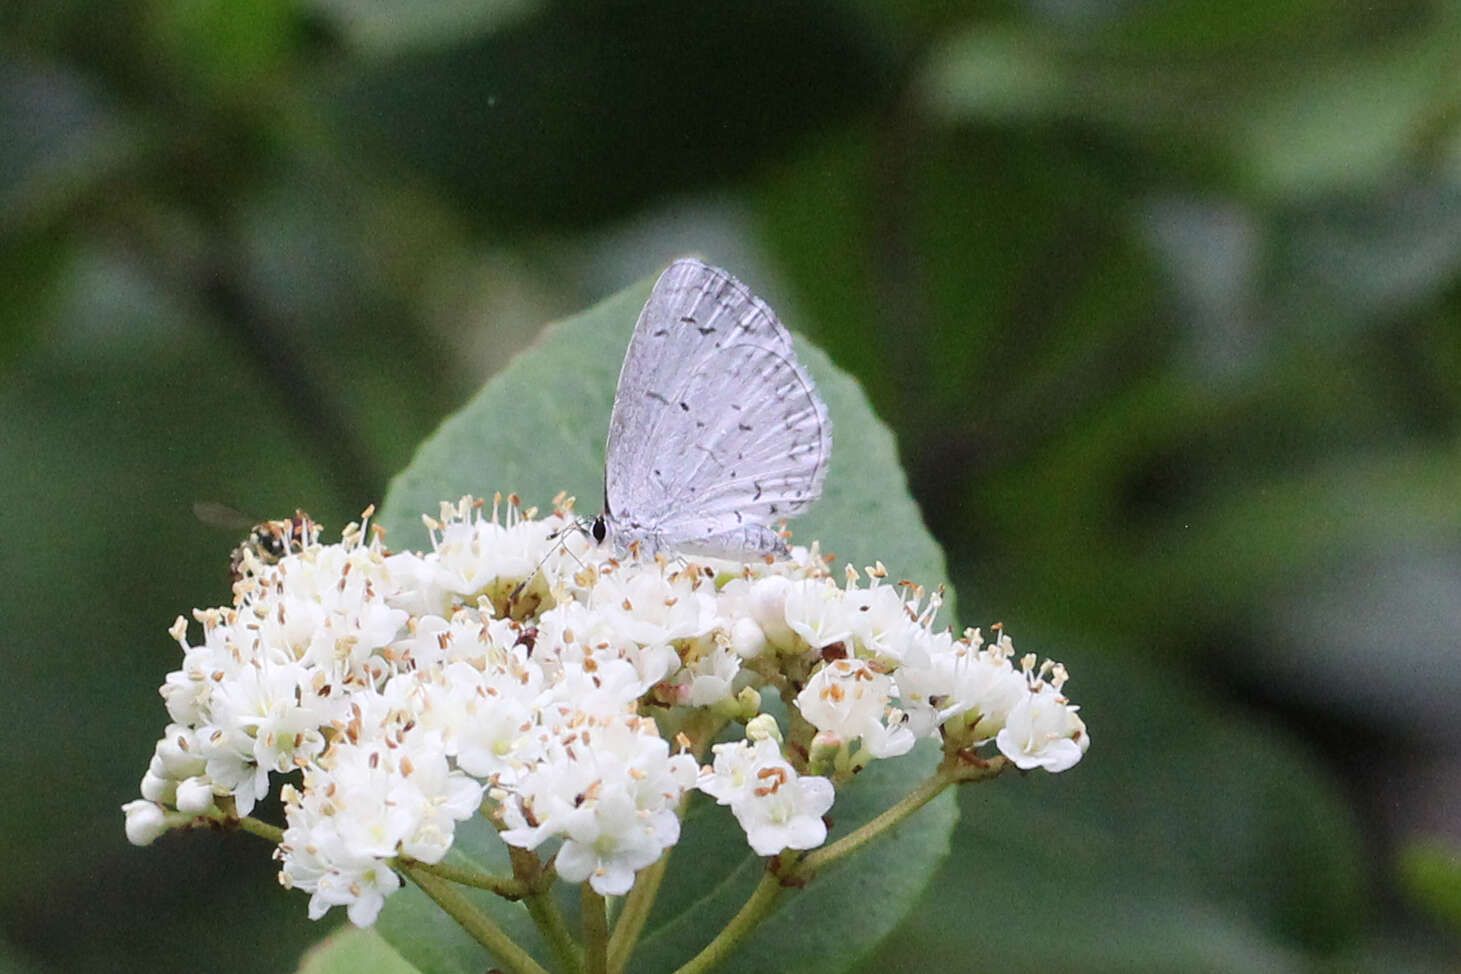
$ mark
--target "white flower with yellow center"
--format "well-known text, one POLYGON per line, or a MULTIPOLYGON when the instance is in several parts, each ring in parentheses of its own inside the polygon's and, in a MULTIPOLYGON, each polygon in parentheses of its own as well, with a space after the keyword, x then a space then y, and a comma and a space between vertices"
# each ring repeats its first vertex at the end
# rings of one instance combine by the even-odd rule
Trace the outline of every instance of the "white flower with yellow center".
POLYGON ((744 741, 714 745, 715 764, 700 771, 697 787, 730 809, 746 834, 748 843, 758 855, 770 856, 787 849, 809 849, 821 845, 826 839, 826 825, 822 817, 832 806, 834 794, 833 784, 827 778, 800 776, 783 757, 777 740, 767 738, 754 742, 744 741))
POLYGON ((803 717, 819 730, 845 743, 860 739, 869 755, 876 758, 885 758, 907 753, 915 744, 914 734, 901 724, 900 715, 894 714, 894 723, 884 722, 890 715, 890 702, 894 688, 893 680, 876 665, 867 661, 843 658, 834 660, 818 670, 796 699, 797 707, 803 717))

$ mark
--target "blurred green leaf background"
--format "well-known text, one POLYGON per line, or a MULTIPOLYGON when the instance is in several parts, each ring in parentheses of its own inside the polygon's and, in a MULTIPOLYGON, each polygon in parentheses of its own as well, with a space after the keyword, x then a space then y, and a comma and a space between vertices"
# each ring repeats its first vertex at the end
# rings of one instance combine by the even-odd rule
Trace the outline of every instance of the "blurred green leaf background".
MULTIPOLYGON (((0 7, 0 641, 5 658, 0 969, 284 971, 331 925, 307 921, 304 896, 278 890, 266 847, 248 836, 171 835, 145 851, 125 845, 118 805, 132 798, 165 716, 155 689, 179 657, 165 630, 176 615, 227 600, 227 554, 242 534, 199 522, 194 503, 228 504, 258 519, 305 509, 335 528, 378 499, 420 441, 549 321, 577 311, 691 252, 731 269, 860 381, 898 438, 913 492, 948 557, 964 624, 1005 623, 1020 648, 1065 660, 1095 744, 1074 772, 967 789, 953 852, 927 897, 867 970, 1428 971, 1451 969, 1461 937, 1461 743, 1461 60, 1461 1, 1113 0, 744 3, 344 0, 40 0, 0 7)), ((514 489, 483 469, 479 492, 514 489)))

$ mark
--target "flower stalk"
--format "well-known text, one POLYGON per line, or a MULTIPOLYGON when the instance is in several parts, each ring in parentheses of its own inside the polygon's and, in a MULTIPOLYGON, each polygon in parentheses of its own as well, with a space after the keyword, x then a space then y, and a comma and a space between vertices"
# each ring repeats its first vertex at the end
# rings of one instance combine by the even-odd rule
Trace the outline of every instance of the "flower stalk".
POLYGON ((751 895, 732 919, 695 957, 677 969, 676 974, 706 974, 728 958, 739 944, 768 916, 785 888, 784 880, 776 874, 779 857, 768 866, 751 895))
POLYGON ((463 895, 446 882, 412 864, 401 863, 397 868, 412 881, 448 915, 485 948, 508 974, 550 974, 540 965, 463 895))
POLYGON ((582 883, 581 888, 581 908, 584 954, 584 974, 608 974, 609 931, 606 900, 594 890, 589 883, 582 883))

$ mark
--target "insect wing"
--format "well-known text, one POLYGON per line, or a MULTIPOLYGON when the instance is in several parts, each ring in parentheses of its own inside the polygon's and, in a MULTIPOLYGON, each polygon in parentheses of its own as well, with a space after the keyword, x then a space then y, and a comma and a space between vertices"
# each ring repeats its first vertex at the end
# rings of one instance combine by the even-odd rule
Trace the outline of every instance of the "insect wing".
POLYGON ((659 279, 638 321, 621 372, 606 449, 605 502, 611 513, 650 525, 669 544, 697 540, 795 514, 809 506, 820 493, 830 451, 830 422, 809 377, 796 361, 789 336, 769 307, 730 275, 691 259, 674 263, 659 279))
POLYGON ((200 523, 216 528, 238 532, 243 531, 258 523, 258 519, 229 506, 216 501, 193 501, 192 509, 194 516, 200 523))

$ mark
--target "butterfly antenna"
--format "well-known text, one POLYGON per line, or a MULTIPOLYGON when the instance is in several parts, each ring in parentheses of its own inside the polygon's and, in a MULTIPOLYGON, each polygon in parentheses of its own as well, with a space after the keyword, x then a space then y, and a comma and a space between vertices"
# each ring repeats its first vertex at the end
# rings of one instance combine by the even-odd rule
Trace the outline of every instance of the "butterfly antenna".
POLYGON ((512 589, 507 598, 507 603, 510 615, 512 606, 539 574, 547 560, 561 550, 565 551, 578 563, 581 568, 585 567, 582 561, 567 548, 566 543, 562 540, 564 535, 570 531, 586 535, 590 532, 585 526, 589 519, 582 517, 576 517, 563 527, 549 534, 548 539, 556 542, 553 546, 539 561, 525 578, 512 589))

